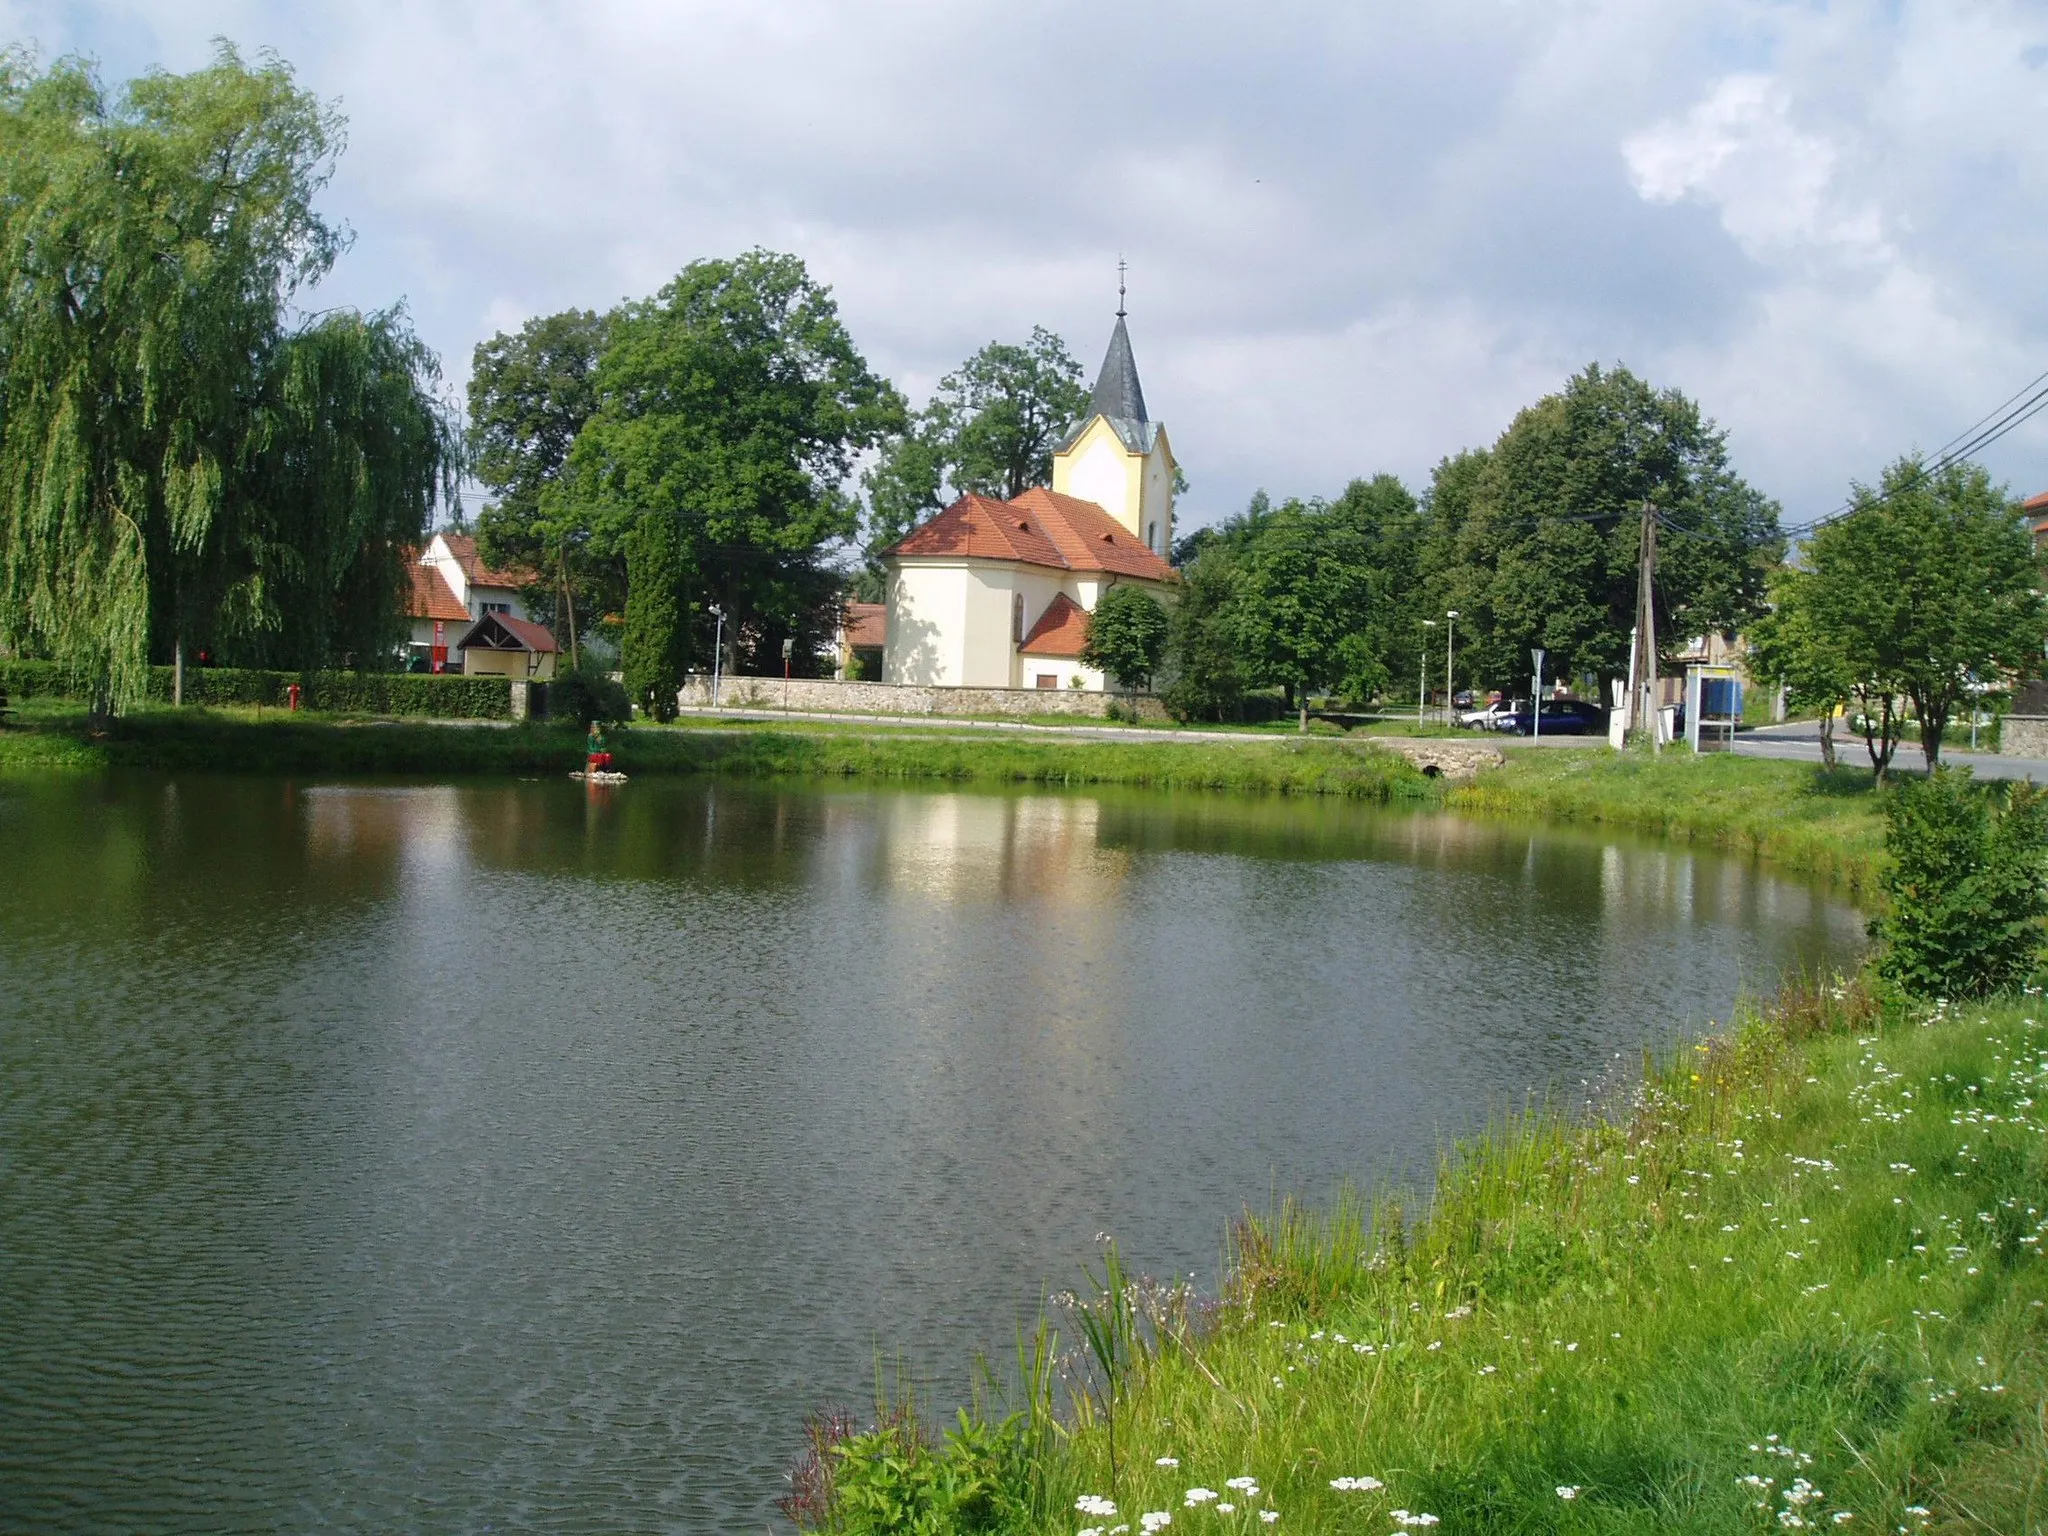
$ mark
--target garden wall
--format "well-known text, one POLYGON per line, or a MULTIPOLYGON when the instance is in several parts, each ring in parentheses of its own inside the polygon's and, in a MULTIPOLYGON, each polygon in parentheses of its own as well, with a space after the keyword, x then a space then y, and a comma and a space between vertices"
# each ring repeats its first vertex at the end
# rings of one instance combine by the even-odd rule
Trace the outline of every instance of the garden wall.
MULTIPOLYGON (((716 707, 774 709, 809 712, 957 716, 997 715, 1002 716, 1059 715, 1107 719, 1112 703, 1144 720, 1166 720, 1166 712, 1156 697, 1067 689, 1032 689, 899 685, 874 682, 729 676, 720 680, 716 707)), ((684 709, 713 708, 709 674, 688 674, 677 700, 684 709)))

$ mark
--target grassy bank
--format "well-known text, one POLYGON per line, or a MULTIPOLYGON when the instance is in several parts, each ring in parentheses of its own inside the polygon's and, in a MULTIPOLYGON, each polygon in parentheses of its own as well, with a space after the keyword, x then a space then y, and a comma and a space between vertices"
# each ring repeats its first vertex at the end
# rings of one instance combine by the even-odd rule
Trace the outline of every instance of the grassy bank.
MULTIPOLYGON (((701 723, 686 729, 639 728, 611 734, 617 766, 629 774, 694 773, 872 779, 960 784, 1078 786, 1101 785, 1340 796, 1375 801, 1434 793, 1428 782, 1403 759, 1384 751, 1310 739, 1219 743, 1160 741, 1120 742, 1000 733, 747 724, 725 729, 701 723)), ((577 730, 544 726, 445 726, 399 722, 323 720, 216 710, 145 711, 114 721, 102 735, 91 732, 82 713, 46 707, 24 711, 25 723, 0 733, 0 767, 28 771, 101 767, 293 773, 440 775, 565 773, 582 764, 583 739, 577 730)))
MULTIPOLYGON (((1853 990, 1810 994, 1658 1069, 1616 1120, 1584 1128, 1542 1118, 1508 1127, 1447 1164, 1419 1220, 1392 1197, 1317 1214, 1294 1207, 1238 1227, 1229 1290, 1207 1317, 1174 1293, 1131 1287, 1120 1310, 1097 1298, 1090 1315, 1146 1337, 1115 1398, 1113 1466, 1109 1413, 1085 1398, 1054 1433, 1011 1425, 1010 1450, 907 1451, 942 1472, 978 1462, 1005 1492, 1006 1525, 973 1525, 954 1512, 919 1530, 1148 1530, 1148 1512, 1195 1531, 1442 1532, 2040 1531, 2048 1511, 2048 1263, 2040 1255, 2048 1229, 2048 1039, 2034 1003, 1883 1023, 1853 990)), ((831 1455, 840 1494, 826 1525, 854 1532, 857 1495, 885 1475, 873 1435, 831 1455)))
POLYGON ((1859 891, 1870 891, 1883 838, 1880 802, 1868 772, 1845 768, 1829 773, 1798 763, 1671 750, 1654 757, 1599 748, 1578 749, 1510 749, 1507 765, 1448 791, 1447 804, 1463 811, 1605 825, 1756 855, 1787 871, 1816 875, 1859 891))

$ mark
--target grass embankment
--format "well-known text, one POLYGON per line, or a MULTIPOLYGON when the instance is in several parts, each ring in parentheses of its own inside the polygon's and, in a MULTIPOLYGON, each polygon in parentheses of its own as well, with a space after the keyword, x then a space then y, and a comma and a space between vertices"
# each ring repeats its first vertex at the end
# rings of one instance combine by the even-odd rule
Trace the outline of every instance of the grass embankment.
MULTIPOLYGON (((790 776, 997 785, 1106 785, 1340 796, 1375 801, 1431 795, 1430 783, 1403 759, 1384 751, 1310 739, 1216 743, 1160 741, 1123 742, 1000 733, 743 723, 724 730, 704 723, 685 729, 640 728, 611 733, 616 766, 629 774, 710 773, 755 777, 790 776)), ((105 767, 292 773, 436 775, 565 773, 582 765, 583 737, 574 729, 541 725, 504 727, 326 720, 222 710, 144 710, 112 722, 104 733, 93 733, 83 713, 46 707, 25 713, 25 724, 0 732, 0 767, 33 770, 105 767)))
POLYGON ((1413 1221, 1393 1198, 1317 1216, 1293 1207, 1235 1232, 1233 1278, 1214 1319, 1179 1336, 1171 1302, 1162 1344, 1139 1358, 1116 1405, 1117 1472, 1103 1415, 1085 1410, 1031 1459, 1038 1513, 1017 1528, 1148 1531, 1147 1512, 1171 1513, 1176 1531, 1384 1532, 1418 1524, 1458 1533, 1731 1532, 1794 1529, 2039 1532, 2048 1513, 2048 1262, 2041 1254, 2048 1228, 2048 1039, 2034 1003, 1883 1024, 1853 991, 1809 995, 1655 1071, 1625 1114, 1591 1128, 1538 1119, 1502 1131, 1444 1166, 1427 1214, 1413 1221), (1113 1499, 1115 1516, 1076 1499, 1113 1499))
POLYGON ((1668 751, 1656 756, 1599 749, 1529 749, 1509 750, 1507 765, 1447 791, 1446 804, 1462 811, 1607 825, 1756 855, 1787 871, 1816 875, 1862 892, 1871 890, 1883 841, 1881 803, 1869 773, 1841 767, 1830 774, 1812 765, 1718 754, 1696 756, 1688 751, 1668 751))

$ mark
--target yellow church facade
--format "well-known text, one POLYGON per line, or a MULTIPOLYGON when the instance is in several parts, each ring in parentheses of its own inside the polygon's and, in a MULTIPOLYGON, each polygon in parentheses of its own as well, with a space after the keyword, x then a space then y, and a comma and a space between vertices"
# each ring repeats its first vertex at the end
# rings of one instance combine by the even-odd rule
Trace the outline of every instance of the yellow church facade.
POLYGON ((888 621, 883 680, 906 685, 1103 690, 1108 680, 1081 660, 1089 615, 1102 594, 1118 583, 1140 583, 1164 600, 1175 577, 1170 565, 1176 468, 1166 431, 1146 411, 1124 315, 1121 310, 1086 415, 1053 454, 1053 483, 1008 500, 966 494, 886 552, 888 621))

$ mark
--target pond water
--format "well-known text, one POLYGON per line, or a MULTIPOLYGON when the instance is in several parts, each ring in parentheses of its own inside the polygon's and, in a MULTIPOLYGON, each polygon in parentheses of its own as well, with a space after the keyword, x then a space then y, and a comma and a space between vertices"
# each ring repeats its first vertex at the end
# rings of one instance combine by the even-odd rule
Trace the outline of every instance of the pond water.
POLYGON ((311 1528, 702 1532, 768 1528, 807 1410, 871 1400, 878 1353, 953 1400, 977 1347, 998 1352, 1112 1231, 1137 1266, 1214 1285, 1227 1220, 1274 1197, 1427 1168, 1437 1145, 1532 1092, 1581 1097, 1619 1053, 1718 1017, 1788 969, 1848 962, 1862 923, 1842 902, 1736 861, 1640 842, 1337 804, 1162 796, 936 793, 653 780, 592 792, 563 782, 349 783, 141 776, 0 786, 0 1527, 93 1531, 311 1528))

